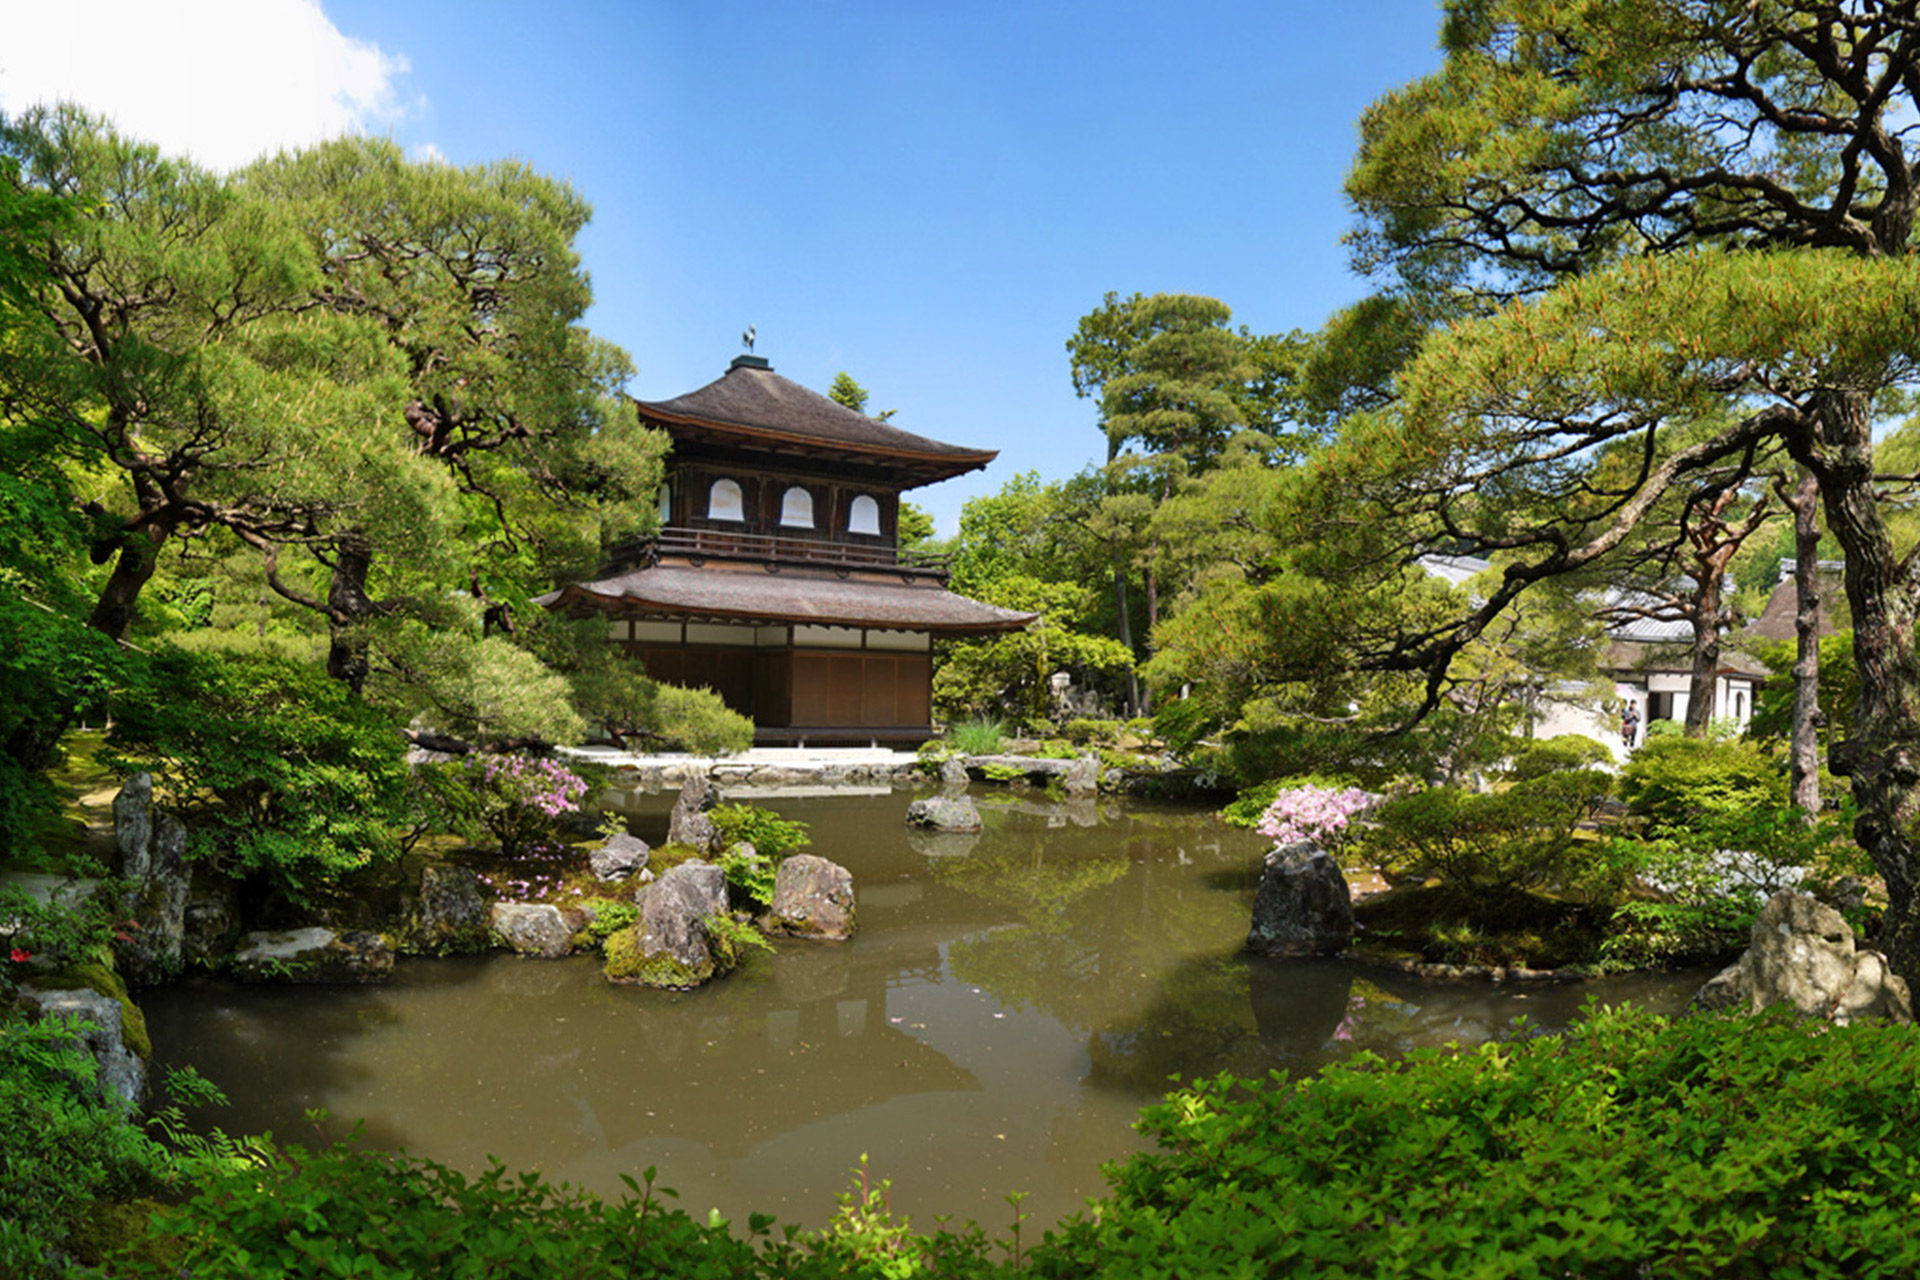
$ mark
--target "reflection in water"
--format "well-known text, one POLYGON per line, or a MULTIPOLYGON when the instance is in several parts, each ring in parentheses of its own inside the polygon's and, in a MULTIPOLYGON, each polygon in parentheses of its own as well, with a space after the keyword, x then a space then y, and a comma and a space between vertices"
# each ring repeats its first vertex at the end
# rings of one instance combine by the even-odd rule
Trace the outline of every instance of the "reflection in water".
POLYGON ((1048 1224, 1102 1190, 1099 1164, 1138 1148, 1131 1120, 1176 1075, 1303 1073, 1362 1049, 1382 1053, 1498 1035, 1516 1014, 1561 1026, 1590 991, 1675 1007, 1699 979, 1616 980, 1603 986, 1517 989, 1433 984, 1331 961, 1275 961, 1242 953, 1263 842, 1202 815, 1159 805, 1059 804, 1003 793, 982 795, 985 831, 937 846, 905 827, 906 796, 781 800, 779 811, 812 824, 815 852, 847 865, 856 878, 860 934, 847 945, 789 942, 706 991, 667 994, 605 985, 592 958, 547 963, 506 957, 404 962, 390 988, 242 988, 209 981, 150 993, 145 1000, 160 1060, 194 1062, 235 1100, 213 1122, 300 1138, 306 1108, 365 1121, 367 1139, 477 1170, 490 1157, 616 1195, 620 1176, 654 1165, 691 1211, 716 1206, 739 1222, 751 1208, 803 1223, 824 1222, 861 1153, 894 1184, 892 1204, 926 1225, 938 1213, 1004 1226, 1007 1190, 1031 1191, 1026 1209, 1048 1224))

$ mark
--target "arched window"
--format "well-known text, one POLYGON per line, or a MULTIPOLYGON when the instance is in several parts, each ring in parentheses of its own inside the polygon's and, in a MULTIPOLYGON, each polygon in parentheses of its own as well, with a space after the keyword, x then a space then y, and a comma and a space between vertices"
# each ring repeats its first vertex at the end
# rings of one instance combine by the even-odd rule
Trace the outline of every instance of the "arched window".
POLYGON ((848 524, 848 532, 854 534, 880 535, 881 531, 879 520, 879 505, 873 497, 864 494, 855 497, 849 507, 848 524))
POLYGON ((813 502, 811 492, 800 486, 792 486, 785 491, 782 502, 780 525, 786 527, 814 528, 813 502))
POLYGON ((744 510, 741 486, 733 479, 721 479, 714 482, 710 489, 707 513, 708 518, 713 520, 744 521, 744 510))

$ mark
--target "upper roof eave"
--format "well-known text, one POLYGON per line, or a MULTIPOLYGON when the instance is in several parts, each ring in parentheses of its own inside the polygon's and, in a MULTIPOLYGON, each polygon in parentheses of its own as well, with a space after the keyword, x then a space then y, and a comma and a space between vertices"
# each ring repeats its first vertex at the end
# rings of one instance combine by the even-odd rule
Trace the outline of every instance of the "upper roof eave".
POLYGON ((929 483, 985 467, 998 451, 967 448, 920 436, 853 410, 775 373, 763 360, 742 358, 719 378, 691 392, 663 401, 633 400, 641 419, 679 436, 702 434, 731 443, 852 458, 865 458, 899 467, 929 483))

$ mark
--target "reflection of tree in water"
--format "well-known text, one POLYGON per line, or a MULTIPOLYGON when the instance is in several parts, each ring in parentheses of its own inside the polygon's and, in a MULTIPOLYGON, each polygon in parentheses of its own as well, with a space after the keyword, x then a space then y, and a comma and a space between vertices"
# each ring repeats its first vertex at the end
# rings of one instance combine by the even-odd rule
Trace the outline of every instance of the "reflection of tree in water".
POLYGON ((1220 875, 1235 876, 1244 862, 1257 866, 1239 838, 1204 814, 1128 810, 1106 825, 1085 829, 1069 821, 1055 823, 1047 806, 1034 805, 1031 813, 1010 813, 993 822, 971 857, 932 864, 935 881, 1006 910, 1015 922, 953 941, 947 953, 956 977, 987 990, 1007 1006, 1039 1010, 1080 1031, 1126 1021, 1163 994, 1170 971, 1181 982, 1179 960, 1201 950, 1216 952, 1244 937, 1255 881, 1247 880, 1245 895, 1223 894, 1193 867, 1218 866, 1220 875))

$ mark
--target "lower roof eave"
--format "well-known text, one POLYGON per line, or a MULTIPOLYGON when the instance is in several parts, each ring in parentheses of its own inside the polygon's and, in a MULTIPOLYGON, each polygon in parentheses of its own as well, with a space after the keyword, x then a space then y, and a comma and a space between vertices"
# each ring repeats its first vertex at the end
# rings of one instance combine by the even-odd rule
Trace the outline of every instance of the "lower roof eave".
POLYGON ((535 600, 546 608, 562 610, 573 617, 597 613, 608 618, 672 621, 706 621, 768 625, 812 625, 926 633, 938 636, 971 636, 1000 634, 1025 629, 1041 616, 1035 613, 965 621, 956 620, 811 613, 804 615, 773 611, 717 607, 675 608, 621 594, 598 593, 580 584, 573 584, 535 600))

